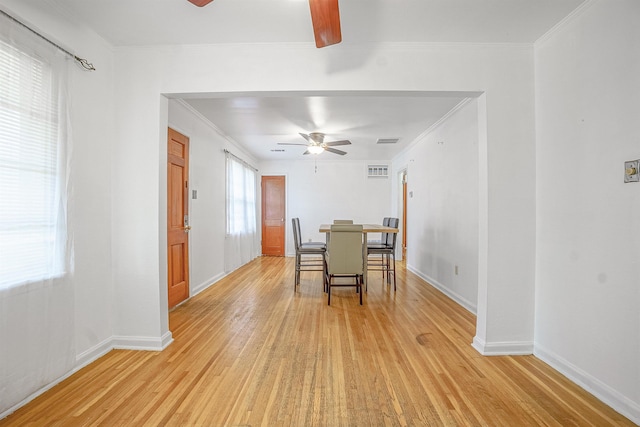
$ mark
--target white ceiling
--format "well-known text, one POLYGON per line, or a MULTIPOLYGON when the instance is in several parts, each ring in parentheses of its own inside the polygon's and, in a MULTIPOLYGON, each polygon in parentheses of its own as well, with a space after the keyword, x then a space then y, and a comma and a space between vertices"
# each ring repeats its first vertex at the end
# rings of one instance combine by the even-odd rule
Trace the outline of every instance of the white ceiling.
MULTIPOLYGON (((221 131, 261 159, 284 159, 301 158, 305 147, 278 146, 276 142, 305 142, 297 133, 319 131, 327 134, 326 140, 349 139, 353 144, 342 148, 349 153, 343 158, 388 160, 426 130, 464 99, 466 94, 378 92, 374 93, 294 94, 207 98, 203 95, 186 101, 214 124, 221 131), (401 138, 396 146, 380 146, 375 143, 378 138, 401 138), (270 150, 285 147, 285 153, 270 150)), ((52 6, 93 29, 113 46, 238 43, 305 43, 315 50, 308 0, 216 0, 201 9, 184 0, 28 0, 35 5, 52 6)), ((462 43, 534 43, 586 0, 340 0, 340 10, 343 44, 394 42, 423 43, 457 42, 462 43)), ((323 157, 342 158, 333 154, 323 153, 323 157)))

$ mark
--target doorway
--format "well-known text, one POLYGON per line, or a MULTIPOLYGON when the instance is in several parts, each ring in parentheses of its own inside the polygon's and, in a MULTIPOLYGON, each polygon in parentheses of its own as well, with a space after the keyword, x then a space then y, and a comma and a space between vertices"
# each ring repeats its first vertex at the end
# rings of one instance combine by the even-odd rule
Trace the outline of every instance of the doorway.
POLYGON ((168 129, 167 154, 167 242, 168 248, 167 252, 168 272, 168 308, 174 307, 189 297, 189 229, 190 231, 188 212, 189 138, 170 128, 168 129))
POLYGON ((285 208, 286 204, 285 195, 285 176, 263 176, 261 188, 262 190, 262 254, 268 256, 284 256, 285 252, 285 208))

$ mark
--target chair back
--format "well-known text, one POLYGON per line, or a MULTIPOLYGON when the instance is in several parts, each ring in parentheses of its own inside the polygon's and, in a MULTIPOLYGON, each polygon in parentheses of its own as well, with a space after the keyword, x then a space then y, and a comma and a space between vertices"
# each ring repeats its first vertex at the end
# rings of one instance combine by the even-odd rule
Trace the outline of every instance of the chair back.
MULTIPOLYGON (((398 233, 383 233, 387 235, 383 237, 383 243, 394 250, 395 251, 397 236, 398 233)), ((387 225, 388 226, 392 228, 398 228, 399 223, 399 219, 397 218, 389 218, 389 221, 387 225)))
POLYGON ((297 253, 299 251, 302 244, 301 239, 300 231, 299 218, 292 218, 292 226, 294 237, 294 239, 295 249, 297 253))
POLYGON ((364 271, 363 243, 363 229, 362 225, 345 224, 333 224, 331 230, 328 251, 328 274, 357 274, 362 275, 364 271))
MULTIPOLYGON (((381 240, 381 244, 386 245, 384 246, 390 247, 395 244, 394 240, 398 233, 382 233, 381 240)), ((394 228, 398 228, 399 219, 397 218, 385 217, 383 221, 383 226, 394 228)))
POLYGON ((353 220, 335 220, 334 219, 333 224, 353 224, 353 220))

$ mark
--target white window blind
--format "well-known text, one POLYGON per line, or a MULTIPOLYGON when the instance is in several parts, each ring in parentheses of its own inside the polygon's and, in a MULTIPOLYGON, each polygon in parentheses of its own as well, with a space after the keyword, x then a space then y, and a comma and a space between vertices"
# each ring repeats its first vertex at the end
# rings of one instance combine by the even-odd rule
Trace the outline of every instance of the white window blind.
POLYGON ((0 289, 23 283, 51 278, 63 274, 65 257, 64 196, 62 192, 62 148, 58 89, 54 71, 47 62, 0 39, 0 289))

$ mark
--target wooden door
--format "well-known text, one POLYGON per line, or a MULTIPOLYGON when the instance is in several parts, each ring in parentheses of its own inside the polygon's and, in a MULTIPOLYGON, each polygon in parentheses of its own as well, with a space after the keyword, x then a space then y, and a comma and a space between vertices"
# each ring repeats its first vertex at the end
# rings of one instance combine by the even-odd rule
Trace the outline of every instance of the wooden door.
POLYGON ((269 256, 284 256, 285 250, 285 176, 262 176, 262 254, 269 256))
POLYGON ((189 297, 189 261, 188 252, 189 242, 188 238, 190 229, 188 215, 188 180, 189 138, 170 128, 168 129, 167 200, 168 215, 167 224, 168 228, 167 233, 168 249, 167 253, 168 265, 168 305, 170 309, 189 297))

